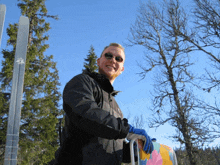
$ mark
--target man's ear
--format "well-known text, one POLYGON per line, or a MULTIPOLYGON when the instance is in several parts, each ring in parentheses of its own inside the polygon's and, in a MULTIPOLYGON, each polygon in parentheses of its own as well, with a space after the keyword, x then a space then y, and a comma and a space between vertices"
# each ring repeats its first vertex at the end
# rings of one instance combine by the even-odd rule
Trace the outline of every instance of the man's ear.
POLYGON ((121 71, 122 73, 124 70, 124 66, 121 71))

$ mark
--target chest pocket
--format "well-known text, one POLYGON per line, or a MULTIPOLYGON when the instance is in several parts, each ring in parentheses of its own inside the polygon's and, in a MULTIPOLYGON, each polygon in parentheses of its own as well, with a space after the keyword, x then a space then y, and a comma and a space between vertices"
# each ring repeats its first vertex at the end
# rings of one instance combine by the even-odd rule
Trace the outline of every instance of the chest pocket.
POLYGON ((123 115, 116 101, 115 102, 115 98, 112 95, 108 93, 103 90, 102 89, 103 95, 103 102, 102 109, 109 112, 109 113, 117 118, 121 118, 122 120, 123 116, 123 115))

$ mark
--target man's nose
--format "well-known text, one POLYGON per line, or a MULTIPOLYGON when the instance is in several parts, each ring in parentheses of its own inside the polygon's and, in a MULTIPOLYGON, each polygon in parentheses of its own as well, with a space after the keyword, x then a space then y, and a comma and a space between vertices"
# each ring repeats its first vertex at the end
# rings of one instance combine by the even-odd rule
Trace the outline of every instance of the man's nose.
POLYGON ((115 57, 114 55, 111 59, 112 62, 115 63, 117 62, 115 58, 115 57))

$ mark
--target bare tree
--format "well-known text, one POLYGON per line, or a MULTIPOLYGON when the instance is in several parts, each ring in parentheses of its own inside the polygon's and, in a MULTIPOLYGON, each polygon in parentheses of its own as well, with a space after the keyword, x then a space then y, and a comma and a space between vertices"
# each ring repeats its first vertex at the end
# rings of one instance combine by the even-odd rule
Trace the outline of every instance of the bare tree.
POLYGON ((209 83, 210 87, 207 87, 206 90, 209 91, 213 88, 215 88, 220 89, 220 77, 219 73, 220 69, 220 58, 219 54, 220 42, 220 1, 218 0, 194 0, 196 6, 195 7, 193 13, 195 17, 194 22, 193 20, 194 25, 193 29, 195 30, 192 34, 188 33, 188 34, 180 32, 181 36, 195 46, 195 50, 199 50, 207 54, 211 62, 211 66, 218 72, 212 73, 207 70, 206 75, 204 80, 205 80, 209 83))
MULTIPOLYGON (((184 38, 185 41, 187 41, 194 46, 194 50, 198 50, 205 53, 210 59, 209 63, 211 68, 207 69, 204 75, 200 79, 208 84, 201 88, 205 91, 209 92, 213 89, 219 91, 220 87, 220 58, 219 54, 220 42, 220 0, 194 0, 195 6, 193 13, 195 18, 193 22, 194 28, 194 32, 190 34, 191 33, 183 33, 179 31, 180 36, 184 38)), ((220 122, 219 123, 220 111, 220 107, 218 99, 213 103, 205 103, 204 105, 207 114, 211 117, 211 121, 209 122, 213 124, 211 131, 215 133, 220 134, 219 128, 220 122)))
POLYGON ((209 128, 209 132, 213 134, 213 138, 219 138, 220 132, 220 123, 219 119, 220 115, 220 106, 218 100, 219 99, 215 99, 215 103, 212 103, 215 105, 212 105, 208 103, 203 103, 204 108, 205 108, 207 116, 206 114, 207 117, 208 115, 207 121, 208 119, 209 123, 211 123, 209 128))
POLYGON ((141 129, 144 129, 146 121, 145 123, 145 121, 143 117, 143 115, 139 115, 141 116, 135 116, 133 120, 133 123, 134 127, 141 129))
POLYGON ((143 72, 140 73, 143 79, 149 71, 154 71, 155 77, 154 83, 153 104, 152 110, 154 114, 150 121, 150 127, 158 127, 163 124, 168 123, 176 128, 176 134, 172 136, 172 138, 185 145, 190 164, 192 165, 196 164, 196 146, 201 144, 209 140, 209 134, 207 128, 205 125, 205 120, 202 115, 203 110, 199 103, 198 99, 194 97, 191 85, 194 79, 194 75, 189 71, 189 67, 194 64, 190 60, 189 52, 191 52, 194 47, 192 43, 185 42, 185 38, 179 34, 188 34, 187 30, 187 17, 180 5, 179 0, 173 0, 165 1, 165 0, 160 4, 160 8, 150 1, 140 4, 139 12, 135 24, 131 27, 128 46, 141 45, 147 50, 145 58, 147 63, 146 66, 141 65, 143 72))

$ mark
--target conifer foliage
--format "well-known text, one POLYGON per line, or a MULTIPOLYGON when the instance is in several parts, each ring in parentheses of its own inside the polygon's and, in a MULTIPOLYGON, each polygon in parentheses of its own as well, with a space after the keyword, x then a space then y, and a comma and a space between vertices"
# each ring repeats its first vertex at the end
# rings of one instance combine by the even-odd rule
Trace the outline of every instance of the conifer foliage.
POLYGON ((97 62, 97 57, 94 51, 94 47, 91 45, 89 52, 89 54, 88 54, 86 59, 84 60, 87 62, 84 62, 84 66, 85 68, 90 70, 92 72, 97 72, 98 68, 97 64, 96 60, 97 62))
MULTIPOLYGON (((58 122, 57 116, 61 115, 62 111, 59 107, 59 102, 61 95, 58 90, 59 82, 58 71, 56 67, 56 64, 53 60, 53 55, 44 55, 45 52, 49 45, 45 43, 49 38, 47 34, 50 28, 50 24, 44 19, 50 18, 57 19, 57 16, 48 15, 44 0, 20 0, 18 7, 21 9, 21 13, 29 18, 30 22, 27 55, 24 82, 24 88, 22 104, 19 147, 18 156, 18 164, 44 164, 53 159, 56 150, 58 146, 58 135, 56 130, 56 126, 58 122)), ((2 62, 2 69, 0 73, 1 89, 2 93, 10 92, 11 92, 12 76, 15 52, 18 24, 10 24, 6 31, 9 37, 7 42, 8 46, 8 50, 4 49, 2 52, 4 60, 2 62)), ((0 136, 0 163, 2 159, 3 161, 6 136, 7 118, 9 106, 9 102, 1 93, 0 98, 0 127, 1 131, 0 136)))

